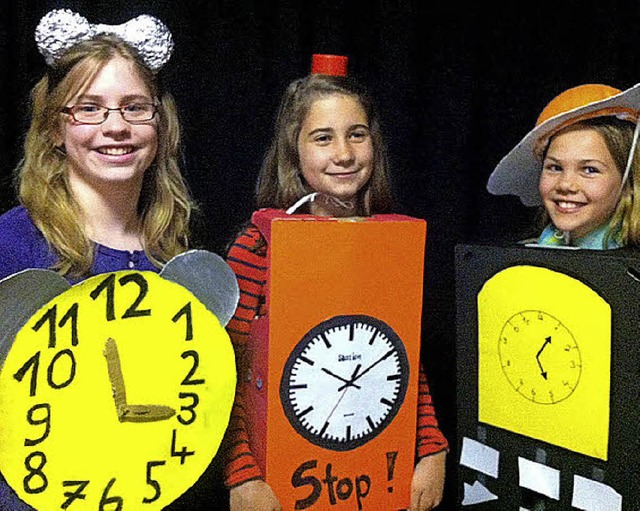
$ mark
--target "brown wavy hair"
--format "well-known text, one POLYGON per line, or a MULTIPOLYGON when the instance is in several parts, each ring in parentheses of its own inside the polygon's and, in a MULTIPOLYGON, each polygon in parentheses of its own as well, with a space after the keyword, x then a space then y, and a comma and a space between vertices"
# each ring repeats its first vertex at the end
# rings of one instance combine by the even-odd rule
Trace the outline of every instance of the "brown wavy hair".
POLYGON ((298 150, 298 140, 302 125, 314 101, 321 98, 335 94, 345 95, 355 99, 363 106, 369 126, 374 153, 372 175, 357 197, 357 214, 365 216, 390 212, 393 207, 393 200, 388 173, 388 163, 377 110, 370 95, 361 85, 351 78, 317 74, 306 76, 291 83, 285 92, 280 104, 275 124, 275 134, 264 160, 258 178, 256 190, 258 207, 285 209, 306 195, 314 191, 305 181, 301 174, 298 150))
POLYGON ((115 36, 104 35, 74 46, 60 59, 34 87, 31 93, 31 124, 25 139, 24 156, 17 169, 17 177, 20 201, 28 210, 34 222, 58 257, 55 269, 64 275, 84 276, 90 272, 94 256, 93 243, 88 238, 78 220, 81 216, 81 211, 70 190, 68 179, 68 163, 62 146, 63 138, 59 111, 74 97, 88 87, 97 74, 113 57, 118 56, 130 60, 158 103, 157 123, 158 147, 154 161, 145 173, 138 206, 138 213, 142 227, 142 242, 148 258, 158 267, 186 249, 188 245, 190 215, 194 205, 179 167, 180 149, 180 127, 174 100, 168 92, 162 90, 158 78, 141 61, 132 48, 115 36))

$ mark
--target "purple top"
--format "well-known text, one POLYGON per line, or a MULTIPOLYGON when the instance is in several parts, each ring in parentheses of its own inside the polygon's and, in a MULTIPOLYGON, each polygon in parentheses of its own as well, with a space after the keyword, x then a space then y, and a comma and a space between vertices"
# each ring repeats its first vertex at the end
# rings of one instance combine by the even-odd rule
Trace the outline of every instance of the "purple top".
MULTIPOLYGON (((42 234, 35 225, 26 209, 22 206, 18 206, 0 216, 0 279, 26 269, 37 268, 46 269, 51 267, 57 260, 55 253, 51 250, 42 234)), ((131 252, 109 248, 99 244, 95 244, 95 259, 89 276, 115 271, 130 269, 145 271, 160 271, 149 260, 143 250, 131 252)), ((23 511, 29 511, 33 509, 20 499, 9 486, 0 474, 0 510, 23 511)), ((84 279, 68 278, 70 283, 74 284, 84 279)))
MULTIPOLYGON (((37 268, 47 269, 55 264, 57 257, 33 222, 27 210, 22 206, 18 206, 0 216, 0 279, 26 269, 37 268)), ((160 271, 149 260, 144 251, 136 251, 132 252, 110 248, 99 244, 95 244, 95 259, 89 276, 115 271, 130 269, 145 271, 160 271)), ((84 279, 68 278, 69 282, 73 284, 84 279)))

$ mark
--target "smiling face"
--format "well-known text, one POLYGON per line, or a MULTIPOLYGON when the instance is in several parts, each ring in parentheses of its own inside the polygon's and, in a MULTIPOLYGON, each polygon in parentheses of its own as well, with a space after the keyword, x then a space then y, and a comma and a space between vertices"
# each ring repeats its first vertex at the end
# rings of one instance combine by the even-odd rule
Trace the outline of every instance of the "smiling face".
POLYGON ((543 203, 556 229, 569 232, 573 238, 580 238, 606 223, 610 218, 616 207, 622 179, 621 172, 614 160, 603 136, 596 130, 582 126, 574 126, 554 136, 551 140, 544 159, 539 188, 543 203))
MULTIPOLYGON (((75 121, 71 115, 63 114, 62 133, 63 143, 69 165, 69 181, 73 191, 87 186, 97 191, 106 186, 111 190, 121 186, 132 187, 140 187, 145 172, 155 158, 158 146, 157 123, 156 118, 142 124, 129 124, 118 111, 111 111, 104 123, 96 125, 82 124, 75 121)), ((133 62, 117 55, 111 59, 97 74, 90 84, 68 102, 66 106, 72 106, 80 104, 91 104, 115 108, 134 103, 154 103, 151 92, 137 71, 133 62)))
POLYGON ((354 201, 358 193, 367 183, 371 177, 373 164, 373 146, 366 114, 361 104, 355 98, 342 94, 334 94, 317 99, 313 102, 302 125, 298 139, 298 147, 300 170, 304 179, 314 191, 335 197, 343 201, 354 201))

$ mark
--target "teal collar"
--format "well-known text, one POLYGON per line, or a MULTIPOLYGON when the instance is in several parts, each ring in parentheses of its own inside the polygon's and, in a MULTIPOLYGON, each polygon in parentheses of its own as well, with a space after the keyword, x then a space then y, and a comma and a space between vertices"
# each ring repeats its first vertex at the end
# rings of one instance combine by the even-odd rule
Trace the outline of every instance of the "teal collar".
POLYGON ((615 233, 610 236, 607 244, 605 246, 605 240, 608 229, 606 225, 593 230, 585 236, 574 240, 568 240, 564 237, 563 233, 550 224, 543 231, 538 240, 538 244, 544 246, 572 246, 585 249, 600 250, 620 248, 622 246, 619 240, 619 236, 615 233))

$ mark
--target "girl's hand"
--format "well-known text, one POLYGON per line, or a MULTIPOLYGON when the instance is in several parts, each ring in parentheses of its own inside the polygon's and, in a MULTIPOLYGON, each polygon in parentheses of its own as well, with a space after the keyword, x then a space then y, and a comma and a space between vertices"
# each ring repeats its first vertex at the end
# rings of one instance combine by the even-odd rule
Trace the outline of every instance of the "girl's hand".
POLYGON ((411 492, 410 511, 429 511, 439 505, 442 499, 444 485, 446 452, 445 451, 422 458, 416 466, 414 470, 411 487, 411 492))
POLYGON ((282 507, 272 489, 265 481, 259 480, 252 480, 235 487, 230 490, 230 511, 282 511, 282 507))

